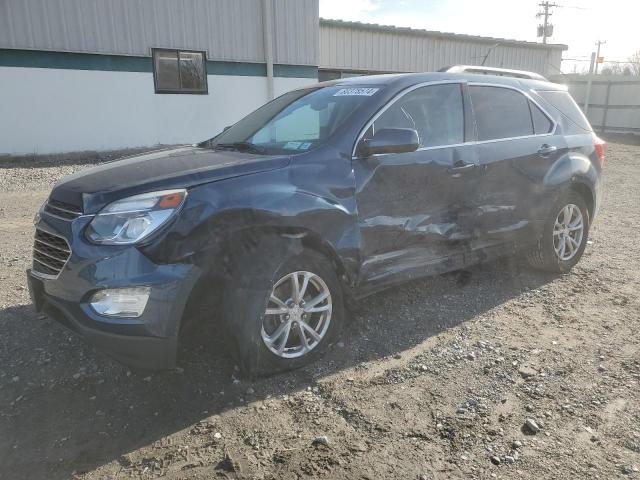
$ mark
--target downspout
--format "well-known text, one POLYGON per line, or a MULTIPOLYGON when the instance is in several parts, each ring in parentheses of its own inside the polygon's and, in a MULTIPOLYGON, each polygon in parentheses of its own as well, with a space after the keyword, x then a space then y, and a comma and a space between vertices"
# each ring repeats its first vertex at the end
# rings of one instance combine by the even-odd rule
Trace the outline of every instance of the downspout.
POLYGON ((273 63, 273 35, 272 12, 272 4, 271 0, 263 0, 263 21, 264 43, 264 51, 267 74, 267 85, 268 101, 272 100, 274 96, 273 63))

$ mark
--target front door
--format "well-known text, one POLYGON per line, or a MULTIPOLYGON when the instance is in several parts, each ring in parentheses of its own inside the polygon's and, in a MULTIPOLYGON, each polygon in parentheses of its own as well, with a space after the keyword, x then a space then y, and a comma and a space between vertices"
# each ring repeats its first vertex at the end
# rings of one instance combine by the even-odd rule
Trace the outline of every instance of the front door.
POLYGON ((377 155, 353 160, 356 183, 356 197, 360 229, 363 260, 361 280, 371 288, 428 274, 453 269, 462 265, 464 245, 469 239, 473 228, 467 194, 478 174, 476 149, 472 143, 464 144, 468 136, 465 132, 465 89, 461 83, 443 83, 421 86, 396 97, 374 120, 363 137, 368 138, 381 128, 412 128, 418 132, 420 147, 415 152, 377 155))

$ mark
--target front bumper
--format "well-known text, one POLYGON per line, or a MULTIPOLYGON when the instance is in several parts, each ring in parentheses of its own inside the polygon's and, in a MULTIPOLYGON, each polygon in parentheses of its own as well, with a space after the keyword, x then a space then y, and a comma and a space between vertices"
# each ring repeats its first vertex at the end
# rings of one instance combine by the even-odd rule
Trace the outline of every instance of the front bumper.
POLYGON ((137 368, 158 370, 172 368, 176 361, 178 335, 183 313, 190 294, 200 275, 200 268, 189 263, 167 264, 155 264, 135 247, 110 247, 91 245, 78 234, 82 229, 82 223, 90 221, 82 217, 69 223, 42 217, 37 228, 66 238, 71 248, 72 253, 66 265, 56 278, 47 278, 31 270, 27 271, 29 290, 35 307, 122 363, 137 368), (150 286, 150 296, 143 314, 136 318, 125 318, 98 315, 89 304, 90 297, 98 290, 109 288, 150 286))

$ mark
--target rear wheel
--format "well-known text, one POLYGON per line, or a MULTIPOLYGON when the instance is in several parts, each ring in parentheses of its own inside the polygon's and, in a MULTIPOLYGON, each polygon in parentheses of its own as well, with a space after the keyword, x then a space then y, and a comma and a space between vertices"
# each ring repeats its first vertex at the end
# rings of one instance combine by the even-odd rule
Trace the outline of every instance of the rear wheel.
POLYGON ((590 223, 589 212, 585 201, 578 193, 570 192, 563 195, 555 202, 549 218, 545 224, 543 234, 535 248, 529 252, 527 257, 530 264, 534 267, 549 271, 560 273, 568 272, 580 259, 586 246, 590 223))
POLYGON ((314 250, 306 249, 287 238, 276 237, 260 243, 253 252, 246 254, 234 265, 232 277, 225 294, 225 309, 226 325, 235 345, 233 353, 245 374, 251 375, 268 374, 300 367, 317 359, 336 338, 341 330, 343 318, 342 294, 340 284, 329 259, 314 250))

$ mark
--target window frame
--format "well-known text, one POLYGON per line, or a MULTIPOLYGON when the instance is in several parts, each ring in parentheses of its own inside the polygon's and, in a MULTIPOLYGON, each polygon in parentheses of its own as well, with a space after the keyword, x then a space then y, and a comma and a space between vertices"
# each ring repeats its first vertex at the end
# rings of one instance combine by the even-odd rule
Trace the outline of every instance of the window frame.
MULTIPOLYGON (((463 132, 465 140, 461 143, 437 146, 421 147, 415 151, 419 151, 444 148, 458 146, 473 143, 473 141, 468 141, 467 137, 469 133, 468 126, 469 119, 468 116, 471 112, 469 109, 469 99, 466 90, 467 81, 463 79, 455 80, 444 80, 424 82, 410 86, 399 92, 390 100, 379 109, 365 124, 356 138, 352 151, 352 159, 358 158, 356 151, 358 145, 366 133, 379 117, 383 114, 395 103, 408 94, 420 88, 436 85, 452 84, 456 84, 460 86, 461 90, 463 114, 463 132)), ((382 155, 390 155, 388 154, 379 154, 382 155)))
POLYGON ((471 97, 471 93, 469 90, 469 96, 473 118, 474 128, 476 135, 475 144, 480 144, 534 137, 541 137, 555 135, 557 128, 557 123, 544 107, 527 93, 519 88, 509 85, 486 82, 469 82, 468 85, 470 87, 474 86, 503 88, 513 90, 519 93, 525 97, 525 99, 537 106, 540 110, 547 118, 553 126, 550 132, 538 134, 535 133, 535 127, 533 121, 533 117, 530 106, 528 106, 529 116, 533 133, 528 135, 501 138, 485 140, 479 140, 477 135, 478 129, 477 119, 471 97))
POLYGON ((155 94, 181 94, 204 95, 208 95, 207 55, 205 50, 197 50, 173 48, 154 47, 152 49, 152 64, 154 83, 154 90, 155 94), (178 82, 181 83, 180 53, 198 53, 202 55, 203 61, 204 85, 204 89, 187 89, 179 87, 176 89, 158 88, 156 61, 156 52, 164 52, 174 52, 177 54, 178 72, 178 82))
POLYGON ((399 92, 376 112, 365 124, 357 136, 352 149, 352 159, 359 158, 356 151, 358 145, 373 123, 389 108, 397 101, 405 95, 419 88, 433 85, 450 84, 459 84, 462 90, 463 100, 464 131, 465 141, 461 143, 440 146, 420 147, 415 151, 421 151, 462 146, 513 140, 523 138, 552 136, 556 134, 558 123, 548 112, 545 108, 525 91, 514 86, 489 82, 475 82, 464 79, 456 79, 454 80, 439 80, 424 82, 410 86, 399 92), (530 111, 530 119, 532 123, 532 135, 486 140, 478 140, 477 122, 469 89, 470 86, 486 86, 511 89, 525 96, 526 99, 536 105, 552 123, 553 127, 550 132, 536 135, 533 126, 533 118, 530 111))

